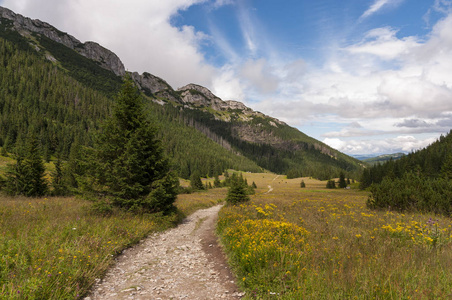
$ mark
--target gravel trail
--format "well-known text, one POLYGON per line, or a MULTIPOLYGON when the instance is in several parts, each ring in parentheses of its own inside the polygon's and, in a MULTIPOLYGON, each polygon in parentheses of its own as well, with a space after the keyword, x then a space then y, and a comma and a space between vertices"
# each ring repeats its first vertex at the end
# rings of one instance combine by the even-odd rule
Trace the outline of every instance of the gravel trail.
POLYGON ((176 228, 151 236, 136 246, 126 250, 116 259, 116 263, 107 273, 104 279, 95 285, 90 296, 86 297, 85 300, 109 299, 214 299, 240 299, 244 294, 239 292, 235 283, 235 279, 228 268, 222 251, 217 244, 217 238, 214 233, 218 212, 222 205, 218 205, 207 209, 199 210, 187 218, 176 228))

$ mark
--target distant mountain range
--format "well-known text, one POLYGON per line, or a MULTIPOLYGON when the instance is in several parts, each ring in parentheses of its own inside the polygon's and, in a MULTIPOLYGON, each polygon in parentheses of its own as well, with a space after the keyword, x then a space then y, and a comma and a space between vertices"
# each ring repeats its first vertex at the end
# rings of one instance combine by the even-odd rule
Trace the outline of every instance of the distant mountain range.
POLYGON ((48 159, 57 153, 68 158, 74 143, 91 146, 93 134, 110 111, 112 100, 119 90, 123 76, 130 76, 141 91, 151 114, 159 130, 159 134, 166 152, 181 176, 187 178, 195 171, 211 176, 219 174, 229 167, 247 171, 260 171, 267 170, 282 174, 290 173, 296 176, 311 176, 323 179, 337 177, 340 172, 345 172, 350 177, 357 177, 363 166, 359 160, 344 154, 284 123, 277 119, 251 109, 236 100, 223 101, 206 88, 195 84, 189 84, 175 91, 165 80, 148 73, 127 72, 119 57, 111 51, 94 42, 83 43, 71 36, 40 20, 32 20, 0 6, 0 62, 5 70, 0 76, 0 125, 0 145, 13 152, 29 131, 33 131, 41 137, 43 152, 48 159))
POLYGON ((391 158, 395 160, 399 159, 407 154, 403 153, 392 153, 394 154, 366 155, 351 155, 355 158, 361 161, 372 164, 379 162, 384 162, 390 160, 391 158))

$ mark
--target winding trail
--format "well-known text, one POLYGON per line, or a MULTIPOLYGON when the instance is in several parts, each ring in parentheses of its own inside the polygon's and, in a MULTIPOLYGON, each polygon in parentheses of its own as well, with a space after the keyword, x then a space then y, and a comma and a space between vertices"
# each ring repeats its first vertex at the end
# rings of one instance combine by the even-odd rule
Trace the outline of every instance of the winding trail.
POLYGON ((86 297, 85 300, 109 299, 107 300, 123 299, 239 299, 245 294, 239 292, 234 278, 227 265, 222 251, 217 242, 217 238, 214 232, 217 218, 221 205, 205 209, 199 210, 187 218, 177 227, 161 233, 152 235, 138 245, 125 251, 116 259, 116 263, 107 273, 104 279, 95 285, 90 296, 86 297))
MULTIPOLYGON (((268 194, 273 191, 273 189, 271 185, 268 185, 269 190, 263 194, 268 194)), ((273 182, 278 178, 279 178, 280 175, 278 175, 274 178, 273 178, 272 182, 273 182)))

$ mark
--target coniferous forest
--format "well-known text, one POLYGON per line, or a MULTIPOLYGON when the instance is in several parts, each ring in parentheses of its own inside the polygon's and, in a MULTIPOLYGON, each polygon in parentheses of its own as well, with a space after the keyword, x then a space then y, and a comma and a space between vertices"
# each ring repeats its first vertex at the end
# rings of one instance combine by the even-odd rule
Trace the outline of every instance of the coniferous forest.
POLYGON ((383 164, 378 164, 363 171, 360 184, 362 189, 369 188, 369 186, 372 193, 368 201, 368 206, 372 208, 386 209, 390 208, 395 210, 402 211, 412 210, 417 211, 433 212, 450 216, 452 213, 452 186, 451 182, 452 176, 452 131, 445 136, 441 136, 436 142, 421 150, 409 154, 395 161, 391 160, 383 164))

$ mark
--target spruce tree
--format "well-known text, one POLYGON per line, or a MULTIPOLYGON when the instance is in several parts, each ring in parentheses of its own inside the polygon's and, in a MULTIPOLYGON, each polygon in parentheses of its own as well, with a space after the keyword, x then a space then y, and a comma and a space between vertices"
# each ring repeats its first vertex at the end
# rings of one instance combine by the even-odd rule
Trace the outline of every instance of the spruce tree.
POLYGON ((214 187, 218 188, 222 186, 221 182, 217 174, 214 179, 214 187))
POLYGON ((52 194, 56 196, 63 196, 67 194, 67 189, 66 185, 64 181, 63 174, 62 162, 61 161, 60 156, 59 154, 55 163, 55 170, 51 173, 52 181, 52 187, 53 189, 52 194))
POLYGON ((164 156, 160 141, 156 137, 157 131, 148 118, 144 108, 143 100, 137 89, 130 78, 126 78, 121 91, 117 97, 112 116, 106 120, 95 140, 95 147, 91 151, 87 151, 88 157, 87 171, 83 184, 86 191, 90 191, 99 197, 104 197, 114 205, 126 209, 142 210, 150 212, 163 211, 168 213, 176 197, 176 184, 175 176, 170 173, 169 163, 164 156), (163 195, 166 200, 162 204, 156 199, 157 195, 163 195))
POLYGON ((343 172, 340 173, 339 182, 339 188, 345 188, 347 187, 347 183, 345 179, 345 176, 343 172))
POLYGON ((248 196, 247 187, 245 184, 245 182, 241 176, 239 177, 234 173, 230 178, 230 186, 227 193, 226 202, 233 205, 249 201, 250 197, 248 196))
POLYGON ((441 167, 441 173, 442 177, 449 180, 452 179, 452 154, 448 154, 445 158, 441 167))
POLYGON ((191 175, 190 180, 190 185, 193 190, 204 190, 204 186, 201 180, 201 178, 198 172, 195 172, 191 175))
POLYGON ((23 155, 19 154, 16 157, 16 164, 11 164, 7 166, 6 174, 5 187, 5 192, 9 195, 24 195, 26 188, 27 174, 26 167, 24 164, 24 159, 23 155))
POLYGON ((28 196, 42 196, 46 194, 48 189, 48 187, 45 177, 45 167, 43 159, 40 153, 38 140, 36 136, 32 135, 29 140, 27 152, 27 155, 25 159, 25 163, 28 167, 29 172, 29 187, 24 195, 28 196))
POLYGON ((336 184, 334 180, 328 180, 327 185, 326 183, 326 188, 330 189, 334 189, 336 188, 336 184))
POLYGON ((35 135, 31 135, 28 139, 25 151, 19 149, 15 164, 9 166, 6 175, 6 192, 11 195, 23 195, 29 197, 37 197, 45 195, 49 189, 45 177, 45 169, 44 162, 40 154, 39 147, 39 143, 35 135))

